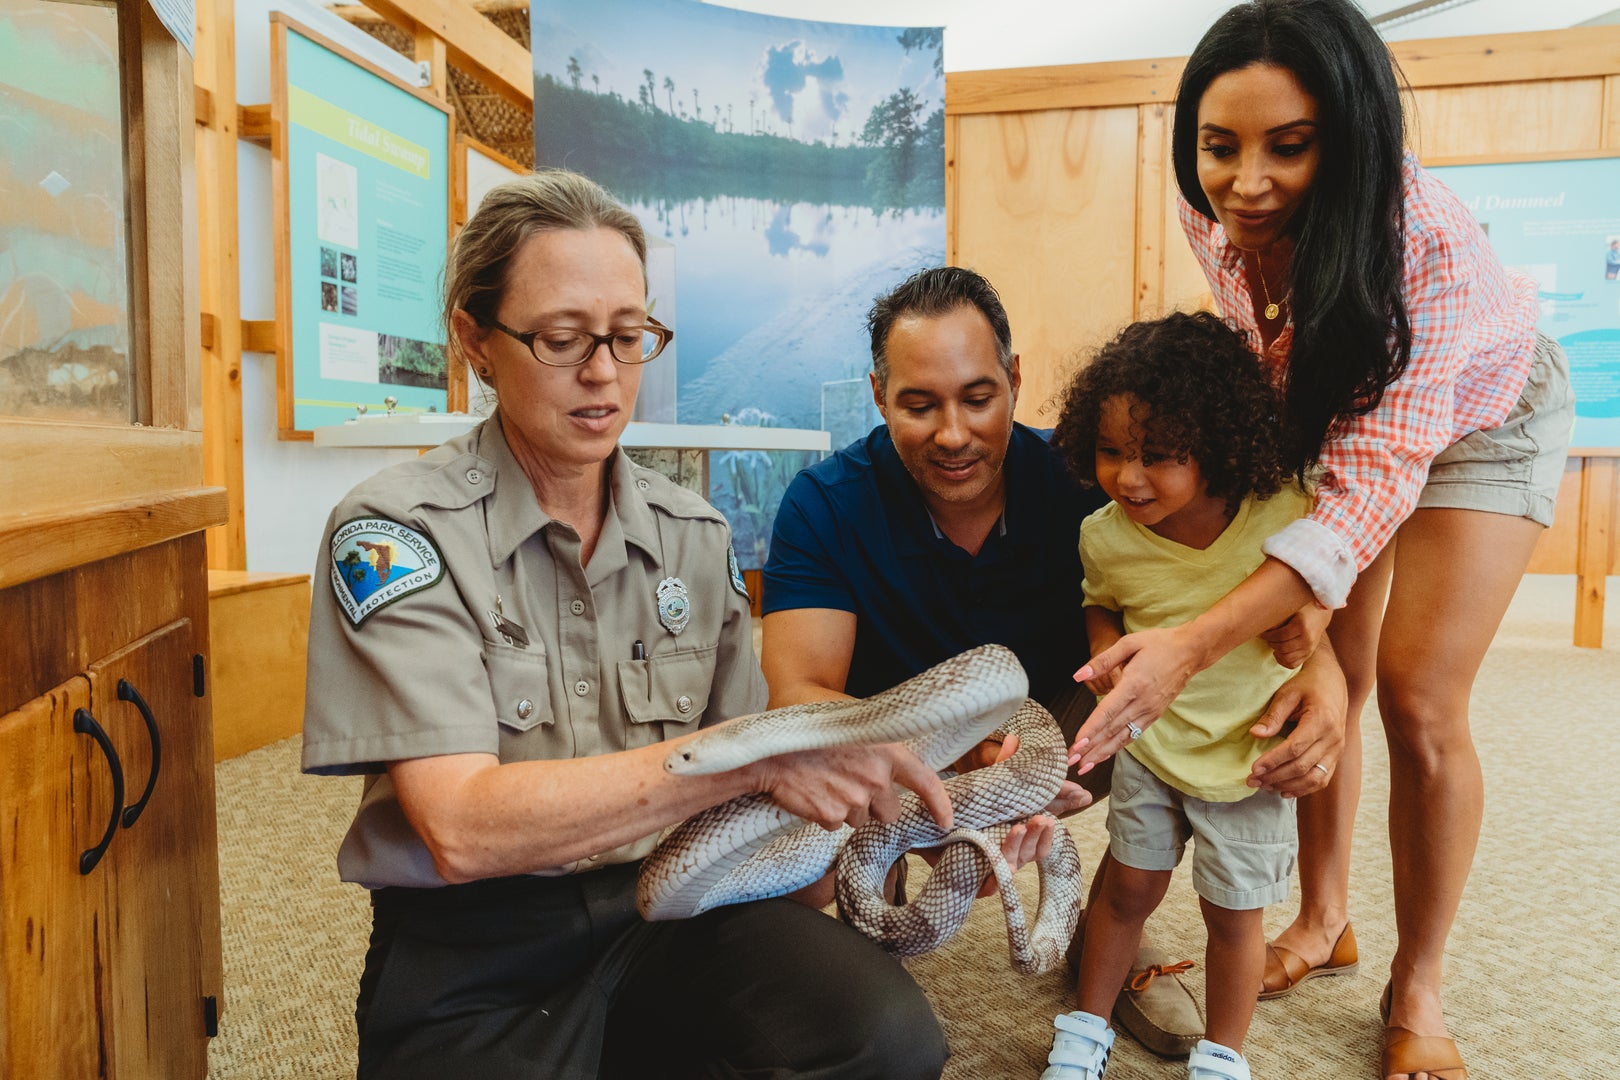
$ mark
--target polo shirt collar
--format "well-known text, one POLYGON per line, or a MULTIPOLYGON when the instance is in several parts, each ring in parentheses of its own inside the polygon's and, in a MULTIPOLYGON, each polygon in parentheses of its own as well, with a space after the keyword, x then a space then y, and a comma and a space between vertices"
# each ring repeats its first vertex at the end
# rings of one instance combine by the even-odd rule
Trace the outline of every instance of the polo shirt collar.
POLYGON ((636 545, 657 559, 661 553, 661 536, 655 516, 647 501, 645 491, 639 486, 636 468, 622 448, 616 448, 609 461, 611 470, 609 483, 610 501, 610 512, 616 514, 625 540, 636 545))
MULTIPOLYGON (((906 469, 893 443, 892 436, 885 425, 876 432, 870 450, 874 465, 890 492, 897 493, 904 511, 911 516, 911 522, 893 537, 897 551, 915 554, 931 550, 927 538, 930 531, 937 542, 948 542, 928 508, 916 480, 906 469)), ((1017 446, 1019 426, 1015 424, 1008 452, 1003 462, 1004 492, 1004 507, 997 524, 997 535, 1002 538, 1007 537, 1007 512, 1013 501, 1014 451, 1017 446)))
MULTIPOLYGON (((495 489, 486 506, 486 527, 493 566, 508 560, 523 543, 554 521, 540 506, 528 477, 512 452, 498 413, 482 425, 475 453, 490 464, 495 489)), ((609 459, 609 495, 603 527, 589 570, 593 580, 625 565, 624 543, 634 543, 657 558, 660 549, 656 523, 640 489, 636 486, 632 463, 617 447, 609 459)))
POLYGON ((540 507, 531 485, 506 440, 501 416, 498 411, 481 426, 475 453, 491 465, 493 492, 485 505, 486 525, 492 565, 498 566, 507 561, 526 540, 553 521, 540 507))
MULTIPOLYGON (((997 521, 996 529, 998 537, 1005 538, 1007 534, 1005 498, 1004 500, 1004 508, 997 521)), ((943 541, 948 539, 943 533, 932 513, 928 510, 925 502, 924 507, 934 531, 936 539, 943 541)))
POLYGON ((916 481, 906 469, 898 454, 888 429, 885 424, 874 431, 869 452, 887 499, 892 499, 895 509, 904 516, 903 527, 891 532, 894 544, 898 553, 922 554, 931 550, 927 539, 931 531, 937 532, 916 481))

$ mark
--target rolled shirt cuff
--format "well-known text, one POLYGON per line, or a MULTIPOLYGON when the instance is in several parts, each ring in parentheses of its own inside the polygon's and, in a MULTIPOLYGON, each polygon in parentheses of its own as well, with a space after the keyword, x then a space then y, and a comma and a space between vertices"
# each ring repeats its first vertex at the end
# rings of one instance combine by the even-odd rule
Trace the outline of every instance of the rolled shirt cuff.
POLYGON ((1316 521, 1307 518, 1294 521, 1263 543, 1264 553, 1283 562, 1300 574, 1312 591, 1319 603, 1330 610, 1343 607, 1358 574, 1355 558, 1346 544, 1330 529, 1316 521))

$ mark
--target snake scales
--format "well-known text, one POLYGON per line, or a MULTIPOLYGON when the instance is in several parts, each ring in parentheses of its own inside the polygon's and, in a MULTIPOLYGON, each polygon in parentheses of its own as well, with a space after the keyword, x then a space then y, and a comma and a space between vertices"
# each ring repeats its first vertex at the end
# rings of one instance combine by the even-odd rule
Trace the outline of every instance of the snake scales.
POLYGON ((1050 803, 1066 774, 1065 742, 1049 713, 1027 698, 1027 677, 1011 650, 991 644, 967 651, 869 699, 785 706, 707 730, 665 761, 671 773, 703 774, 725 771, 777 754, 851 743, 903 742, 932 769, 943 769, 994 731, 1019 735, 1019 748, 1007 760, 945 780, 956 827, 942 832, 912 792, 903 791, 899 820, 828 831, 786 812, 762 795, 743 796, 695 815, 674 829, 644 862, 638 882, 638 907, 649 920, 688 918, 713 907, 786 894, 813 883, 835 866, 839 911, 850 924, 896 955, 917 955, 943 944, 961 927, 987 871, 995 874, 1006 915, 1011 962, 1023 973, 1041 973, 1054 966, 1071 940, 1082 899, 1078 853, 1064 828, 1055 829, 1051 854, 1040 865, 1040 900, 1032 932, 1000 846, 1010 828, 1050 803), (907 905, 891 906, 881 894, 888 867, 910 849, 947 846, 923 890, 907 905))

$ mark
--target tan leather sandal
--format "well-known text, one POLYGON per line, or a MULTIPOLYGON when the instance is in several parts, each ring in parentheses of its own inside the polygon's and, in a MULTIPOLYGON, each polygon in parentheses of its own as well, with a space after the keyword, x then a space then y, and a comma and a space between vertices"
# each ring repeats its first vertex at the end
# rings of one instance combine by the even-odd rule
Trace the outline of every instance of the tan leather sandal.
POLYGON ((1386 1026, 1383 1033, 1383 1047, 1380 1055, 1379 1078, 1425 1073, 1437 1080, 1467 1080, 1468 1071, 1453 1040, 1447 1037, 1435 1036, 1421 1036, 1402 1027, 1386 1026))
POLYGON ((1259 1000, 1272 1000, 1289 995, 1303 983, 1319 976, 1349 974, 1357 970, 1359 963, 1357 944, 1351 925, 1347 922, 1326 963, 1313 967, 1289 949, 1268 943, 1262 988, 1258 996, 1259 1000))
POLYGON ((1453 1039, 1440 1036, 1420 1036, 1410 1030, 1388 1024, 1392 1002, 1392 984, 1386 984, 1380 1002, 1380 1016, 1385 1024, 1381 1054, 1379 1080, 1392 1076, 1426 1073, 1438 1080, 1466 1080, 1468 1071, 1453 1039))

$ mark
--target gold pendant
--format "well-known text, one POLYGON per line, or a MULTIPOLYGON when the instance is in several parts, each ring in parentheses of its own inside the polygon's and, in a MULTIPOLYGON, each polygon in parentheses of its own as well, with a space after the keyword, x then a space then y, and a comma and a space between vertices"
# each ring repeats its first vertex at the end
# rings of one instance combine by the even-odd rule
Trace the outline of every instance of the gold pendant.
POLYGON ((1280 310, 1279 305, 1275 303, 1268 303, 1264 310, 1264 315, 1269 320, 1274 320, 1278 317, 1280 310))

